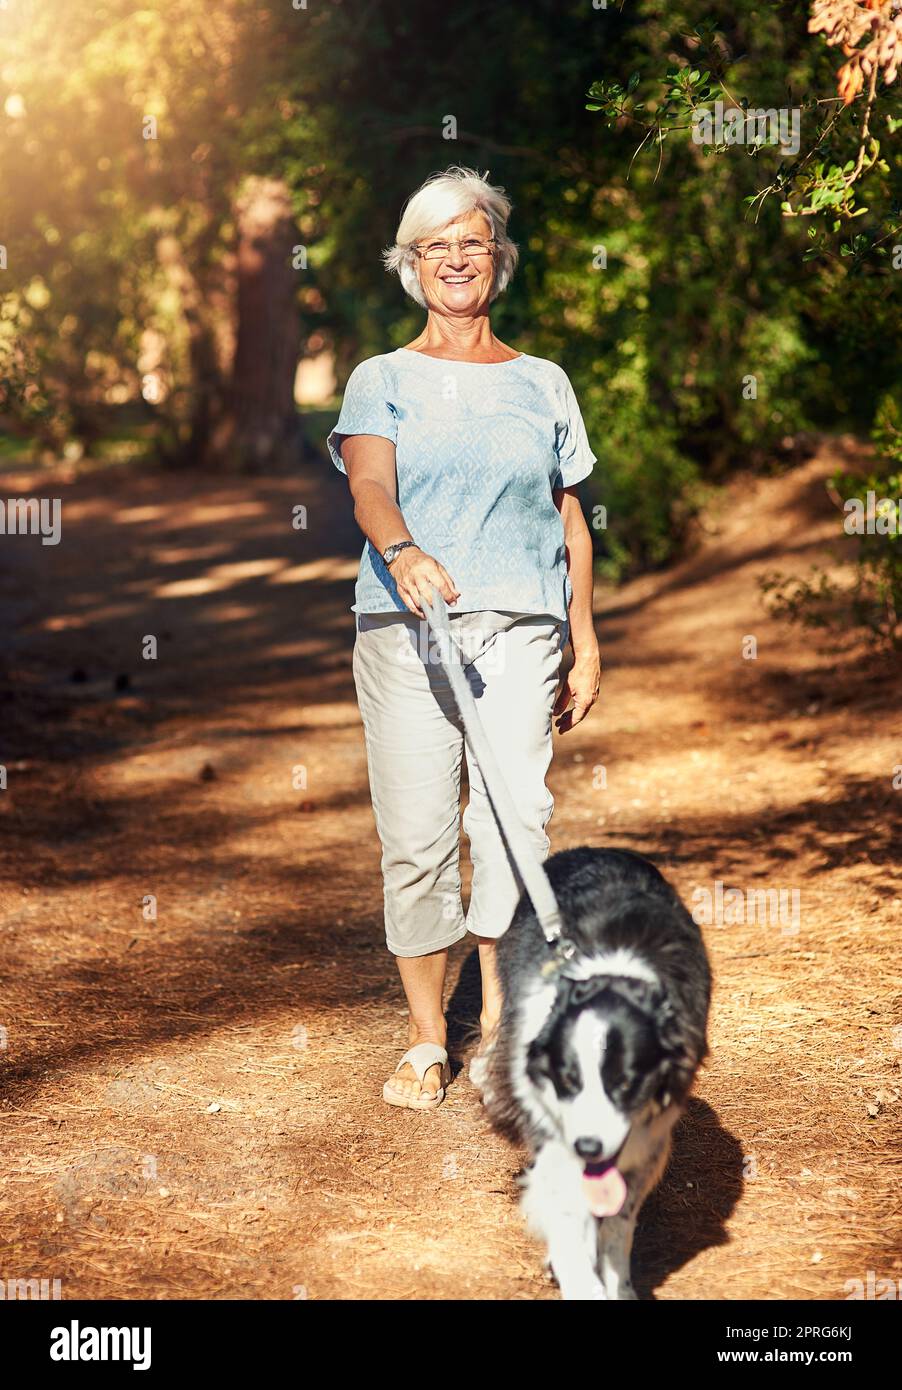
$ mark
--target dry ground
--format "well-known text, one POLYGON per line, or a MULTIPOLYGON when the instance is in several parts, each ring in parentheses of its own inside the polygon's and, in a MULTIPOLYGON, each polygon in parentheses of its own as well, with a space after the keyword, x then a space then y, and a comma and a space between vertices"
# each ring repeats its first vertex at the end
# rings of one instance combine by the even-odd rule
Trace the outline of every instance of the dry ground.
MULTIPOLYGON (((63 543, 54 549, 28 536, 2 539, 2 793, 0 1064, 0 1278, 60 1277, 65 1298, 556 1298, 514 1205, 518 1154, 490 1131, 476 1095, 462 1074, 436 1114, 401 1113, 380 1103, 381 1082, 406 1044, 401 992, 381 937, 378 855, 350 668, 350 585, 357 546, 342 480, 324 464, 294 479, 219 480, 106 472, 4 479, 4 497, 37 491, 64 498, 63 543), (292 530, 291 508, 308 506, 307 530, 292 530), (158 638, 157 660, 141 659, 146 636, 158 638)), ((902 1058, 898 814, 891 770, 902 762, 897 671, 849 641, 832 648, 764 616, 755 577, 769 567, 804 570, 836 529, 822 481, 854 441, 824 442, 814 460, 780 477, 738 483, 709 518, 704 541, 691 560, 597 601, 606 670, 601 703, 587 723, 556 743, 554 845, 619 844, 651 855, 687 897, 698 886, 799 890, 800 923, 713 925, 706 930, 716 977, 709 1056, 662 1188, 646 1209, 636 1249, 640 1290, 659 1298, 844 1298, 847 1279, 902 1278, 899 1129, 902 1058), (757 660, 742 659, 744 637, 757 638, 757 660)), ((454 951, 451 1006, 456 1055, 465 1055, 475 1004, 474 956, 464 942, 454 951)))

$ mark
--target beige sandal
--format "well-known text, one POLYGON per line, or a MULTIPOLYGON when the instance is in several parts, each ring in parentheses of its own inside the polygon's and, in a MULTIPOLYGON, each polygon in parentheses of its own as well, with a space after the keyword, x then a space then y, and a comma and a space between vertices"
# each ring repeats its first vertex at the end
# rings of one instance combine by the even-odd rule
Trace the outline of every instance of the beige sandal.
POLYGON ((441 1086, 435 1095, 422 1091, 416 1096, 410 1096, 394 1089, 391 1077, 383 1086, 383 1098, 389 1105, 420 1110, 432 1110, 443 1102, 445 1095, 445 1087, 450 1083, 451 1075, 447 1051, 439 1045, 431 1042, 424 1042, 411 1047, 399 1061, 396 1072, 408 1062, 412 1067, 422 1087, 426 1072, 434 1065, 441 1066, 441 1086))

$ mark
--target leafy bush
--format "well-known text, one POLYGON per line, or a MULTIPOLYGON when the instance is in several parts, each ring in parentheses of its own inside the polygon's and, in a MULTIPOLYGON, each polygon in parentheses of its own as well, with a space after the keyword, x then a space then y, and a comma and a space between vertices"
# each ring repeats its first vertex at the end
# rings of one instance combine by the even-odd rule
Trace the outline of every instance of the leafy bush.
POLYGON ((880 647, 902 650, 902 431, 902 411, 899 394, 888 393, 877 410, 873 438, 880 457, 864 473, 838 473, 831 479, 831 487, 842 501, 844 532, 858 538, 857 554, 847 585, 836 584, 822 569, 814 567, 806 579, 774 572, 762 577, 760 584, 772 613, 811 628, 837 628, 852 625, 866 629, 875 636, 880 647))

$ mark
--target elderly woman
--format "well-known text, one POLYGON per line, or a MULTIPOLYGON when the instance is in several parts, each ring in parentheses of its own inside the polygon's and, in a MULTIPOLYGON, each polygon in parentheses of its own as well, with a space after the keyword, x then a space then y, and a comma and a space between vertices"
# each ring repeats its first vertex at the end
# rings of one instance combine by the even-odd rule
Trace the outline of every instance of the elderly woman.
POLYGON ((501 1010, 494 946, 509 924, 521 887, 507 854, 477 767, 468 763, 469 801, 463 816, 473 868, 469 909, 463 913, 459 867, 460 788, 464 738, 453 698, 429 640, 421 604, 437 588, 450 608, 452 630, 486 730, 537 855, 544 860, 550 848, 545 829, 554 805, 545 781, 552 754, 552 715, 563 733, 583 719, 597 698, 601 668, 592 617, 592 545, 575 489, 595 463, 572 386, 559 365, 506 346, 491 330, 489 306, 510 282, 518 252, 506 231, 510 205, 503 192, 471 169, 453 167, 431 178, 409 199, 385 261, 411 297, 428 311, 425 327, 412 344, 361 362, 349 377, 338 422, 327 440, 332 459, 347 474, 357 522, 366 537, 353 608, 357 615, 353 670, 365 733, 373 810, 381 843, 387 947, 396 957, 409 1008, 409 1049, 383 1087, 383 1099, 396 1106, 431 1110, 443 1100, 449 1075, 443 996, 448 949, 468 932, 477 940, 482 978, 481 1045, 469 1072, 478 1085, 501 1010), (558 695, 561 656, 569 633, 575 661, 558 695))

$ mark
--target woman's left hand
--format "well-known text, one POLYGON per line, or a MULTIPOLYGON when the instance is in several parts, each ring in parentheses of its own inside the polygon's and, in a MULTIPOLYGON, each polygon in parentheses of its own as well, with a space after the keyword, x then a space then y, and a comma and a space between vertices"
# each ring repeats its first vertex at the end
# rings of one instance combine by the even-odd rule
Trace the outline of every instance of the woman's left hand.
POLYGON ((573 666, 564 681, 553 708, 553 716, 560 716, 557 720, 558 731, 563 734, 582 722, 598 698, 601 672, 600 655, 597 646, 592 650, 576 653, 573 666), (574 709, 567 709, 572 700, 574 709))

